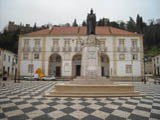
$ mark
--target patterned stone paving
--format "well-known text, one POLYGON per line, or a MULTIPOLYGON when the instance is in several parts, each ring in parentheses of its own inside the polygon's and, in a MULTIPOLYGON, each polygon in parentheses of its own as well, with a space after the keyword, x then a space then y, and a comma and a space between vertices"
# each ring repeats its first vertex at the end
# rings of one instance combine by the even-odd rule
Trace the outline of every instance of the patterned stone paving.
POLYGON ((49 91, 58 82, 52 81, 24 81, 20 83, 7 82, 5 87, 0 86, 0 120, 25 120, 29 119, 38 120, 127 120, 160 120, 160 92, 160 85, 155 85, 151 83, 146 85, 142 83, 135 83, 137 89, 141 90, 141 91, 145 92, 146 96, 142 97, 120 97, 98 98, 66 98, 68 97, 58 98, 50 97, 48 98, 44 96, 44 92, 49 91), (157 89, 154 91, 155 87, 157 89))

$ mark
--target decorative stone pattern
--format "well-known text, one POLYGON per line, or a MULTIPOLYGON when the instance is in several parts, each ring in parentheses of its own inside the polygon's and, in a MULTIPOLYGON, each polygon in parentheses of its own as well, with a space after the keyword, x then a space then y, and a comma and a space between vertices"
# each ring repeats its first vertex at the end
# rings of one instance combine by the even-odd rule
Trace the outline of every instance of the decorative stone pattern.
POLYGON ((145 93, 145 97, 118 97, 94 98, 96 97, 90 98, 75 98, 65 97, 61 98, 49 97, 44 97, 42 93, 49 91, 57 83, 50 81, 21 81, 21 83, 11 83, 7 82, 5 87, 0 86, 0 120, 25 120, 29 119, 38 120, 80 120, 78 119, 85 120, 128 120, 160 120, 160 86, 149 83, 145 84, 141 83, 134 83, 137 89, 145 93))

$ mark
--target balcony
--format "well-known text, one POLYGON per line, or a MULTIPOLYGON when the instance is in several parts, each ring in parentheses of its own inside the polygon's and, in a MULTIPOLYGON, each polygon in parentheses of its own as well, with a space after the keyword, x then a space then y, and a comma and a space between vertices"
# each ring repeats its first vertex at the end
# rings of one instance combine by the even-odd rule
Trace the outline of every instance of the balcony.
POLYGON ((30 52, 31 51, 30 47, 23 47, 22 50, 24 52, 30 52))
POLYGON ((117 50, 117 52, 126 52, 126 50, 127 52, 126 47, 118 47, 117 50))
POLYGON ((40 52, 41 51, 41 47, 34 47, 33 50, 33 52, 40 52))
POLYGON ((100 50, 102 52, 107 52, 107 47, 101 47, 100 50))
POLYGON ((72 48, 70 47, 63 47, 63 51, 66 52, 71 52, 72 50, 72 48))
POLYGON ((81 52, 82 51, 82 47, 75 47, 75 52, 81 52))
POLYGON ((140 51, 139 48, 131 48, 131 52, 139 52, 140 51))
POLYGON ((60 52, 60 47, 52 47, 51 50, 53 52, 60 52))

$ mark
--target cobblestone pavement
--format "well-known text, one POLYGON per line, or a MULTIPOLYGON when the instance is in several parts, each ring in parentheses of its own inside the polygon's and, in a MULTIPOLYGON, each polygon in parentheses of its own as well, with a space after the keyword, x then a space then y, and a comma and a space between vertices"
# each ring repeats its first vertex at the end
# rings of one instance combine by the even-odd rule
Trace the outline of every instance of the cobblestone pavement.
POLYGON ((48 98, 44 96, 44 92, 49 91, 58 82, 46 81, 24 81, 20 83, 7 82, 5 87, 0 86, 0 120, 24 120, 28 119, 39 120, 93 120, 132 120, 160 120, 160 85, 155 85, 151 83, 147 83, 146 85, 142 83, 128 83, 136 85, 136 89, 145 92, 145 97, 120 97, 98 98, 72 98, 66 97, 60 98, 50 97, 48 98))

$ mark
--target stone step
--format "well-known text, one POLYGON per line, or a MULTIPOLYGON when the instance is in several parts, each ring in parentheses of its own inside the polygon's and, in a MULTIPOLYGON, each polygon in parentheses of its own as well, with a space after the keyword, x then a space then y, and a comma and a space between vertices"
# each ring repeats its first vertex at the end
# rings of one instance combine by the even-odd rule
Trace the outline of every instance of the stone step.
POLYGON ((126 93, 58 93, 55 92, 51 93, 45 96, 50 97, 141 97, 145 95, 138 92, 134 92, 128 93, 130 92, 126 93))
POLYGON ((114 84, 106 85, 89 85, 85 84, 87 85, 73 84, 67 84, 63 85, 55 85, 55 87, 56 91, 67 92, 105 92, 103 91, 108 92, 124 92, 128 91, 126 92, 132 91, 134 90, 134 86, 130 85, 112 85, 114 84))
POLYGON ((112 84, 104 85, 106 84, 102 85, 91 85, 85 84, 87 85, 76 84, 72 84, 68 83, 70 84, 59 84, 55 85, 55 87, 54 91, 50 92, 47 96, 60 97, 89 97, 93 96, 94 97, 99 97, 97 96, 101 97, 114 96, 142 96, 144 95, 137 91, 134 91, 134 86, 130 85, 120 85, 112 84))

